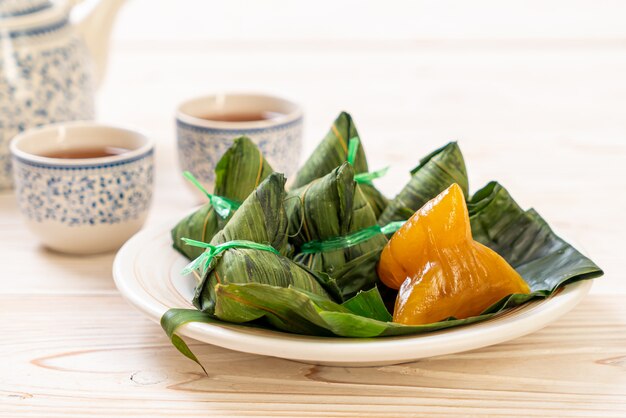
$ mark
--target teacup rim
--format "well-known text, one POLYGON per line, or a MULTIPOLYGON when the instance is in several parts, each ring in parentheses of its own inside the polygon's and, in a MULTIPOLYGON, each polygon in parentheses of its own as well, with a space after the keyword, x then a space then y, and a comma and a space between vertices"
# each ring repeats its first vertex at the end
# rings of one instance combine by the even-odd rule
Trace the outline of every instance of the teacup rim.
POLYGON ((42 166, 59 167, 88 167, 106 165, 116 165, 142 158, 146 155, 153 152, 155 145, 155 140, 141 129, 132 126, 124 125, 111 124, 88 120, 79 120, 81 121, 61 122, 48 124, 28 129, 16 135, 10 142, 10 152, 13 157, 23 162, 42 166), (42 133, 46 131, 54 131, 61 127, 72 128, 112 129, 129 133, 139 137, 145 142, 137 148, 121 154, 96 158, 84 158, 76 159, 47 157, 28 152, 19 148, 20 143, 33 135, 42 133))
POLYGON ((192 97, 180 102, 176 109, 176 120, 193 127, 196 127, 229 131, 243 131, 259 129, 266 129, 291 123, 300 119, 304 116, 302 108, 299 104, 288 98, 262 92, 234 91, 229 92, 204 94, 192 97), (181 110, 183 107, 193 102, 205 99, 214 99, 220 94, 226 96, 266 98, 283 102, 288 104, 293 107, 292 111, 279 117, 260 121, 242 121, 234 122, 210 120, 194 116, 181 110))

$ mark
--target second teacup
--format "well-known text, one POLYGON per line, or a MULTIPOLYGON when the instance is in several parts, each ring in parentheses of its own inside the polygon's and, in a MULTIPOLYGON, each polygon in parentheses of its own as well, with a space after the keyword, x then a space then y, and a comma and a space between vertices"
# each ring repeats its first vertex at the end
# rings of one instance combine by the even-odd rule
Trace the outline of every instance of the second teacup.
POLYGON ((302 138, 302 111, 299 106, 287 100, 272 96, 257 94, 220 94, 200 97, 185 102, 180 105, 176 114, 179 163, 183 171, 190 171, 208 190, 213 191, 215 166, 223 154, 232 144, 233 139, 240 136, 248 136, 256 143, 264 156, 275 171, 284 173, 288 178, 295 174, 299 162, 302 138))

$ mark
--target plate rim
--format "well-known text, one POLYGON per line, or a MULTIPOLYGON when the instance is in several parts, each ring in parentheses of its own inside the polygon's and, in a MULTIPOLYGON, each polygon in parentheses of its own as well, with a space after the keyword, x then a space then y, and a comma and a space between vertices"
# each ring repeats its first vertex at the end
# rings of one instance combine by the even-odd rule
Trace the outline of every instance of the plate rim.
MULTIPOLYGON (((515 339, 536 331, 557 320, 575 307, 589 293, 593 280, 581 280, 565 286, 562 291, 549 298, 532 302, 524 309, 499 321, 486 321, 415 335, 366 338, 330 337, 320 337, 285 333, 269 330, 272 334, 246 332, 236 329, 236 324, 217 325, 202 323, 186 323, 177 330, 177 334, 206 343, 241 352, 314 363, 335 364, 378 364, 401 363, 429 357, 451 354, 481 348, 515 339)), ((132 282, 138 280, 126 271, 127 263, 133 264, 146 244, 159 242, 151 238, 165 234, 169 237, 170 223, 155 226, 141 230, 122 246, 116 255, 113 264, 113 276, 116 287, 127 301, 153 321, 159 323, 161 317, 168 307, 162 308, 133 288, 132 282)), ((144 295, 150 295, 144 290, 144 295)))

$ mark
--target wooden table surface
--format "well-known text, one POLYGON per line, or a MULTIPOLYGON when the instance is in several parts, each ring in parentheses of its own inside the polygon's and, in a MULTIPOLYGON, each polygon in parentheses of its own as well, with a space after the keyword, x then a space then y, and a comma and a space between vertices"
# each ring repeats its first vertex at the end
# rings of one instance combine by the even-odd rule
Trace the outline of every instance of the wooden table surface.
POLYGON ((512 38, 502 41, 477 37, 469 39, 416 38, 370 41, 342 37, 335 42, 304 38, 298 41, 274 39, 247 40, 185 41, 126 39, 115 41, 108 78, 98 98, 100 120, 138 126, 150 132, 158 140, 155 200, 147 225, 166 224, 196 204, 185 188, 176 164, 173 113, 176 103, 189 96, 215 91, 244 90, 265 91, 292 98, 306 107, 305 154, 313 148, 340 109, 353 113, 373 167, 394 166, 379 185, 390 195, 396 193, 419 158, 449 140, 457 139, 466 155, 472 191, 494 178, 504 184, 523 207, 535 207, 549 222, 578 245, 605 270, 587 298, 570 313, 539 332, 492 347, 400 365, 370 368, 332 368, 245 354, 189 341, 210 374, 206 376, 172 347, 159 326, 126 304, 112 283, 111 266, 115 254, 75 258, 46 250, 23 228, 12 194, 0 194, 0 417, 111 416, 330 416, 335 417, 394 416, 626 416, 626 279, 624 271, 626 148, 626 39, 621 31, 600 37, 512 38))

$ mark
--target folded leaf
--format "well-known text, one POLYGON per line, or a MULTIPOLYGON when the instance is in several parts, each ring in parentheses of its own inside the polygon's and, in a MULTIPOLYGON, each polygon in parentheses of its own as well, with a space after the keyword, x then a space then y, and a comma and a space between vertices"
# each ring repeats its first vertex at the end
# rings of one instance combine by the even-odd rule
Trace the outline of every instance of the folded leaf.
MULTIPOLYGON (((350 139, 360 136, 354 124, 351 116, 345 112, 341 112, 334 122, 327 134, 297 173, 293 187, 298 188, 306 185, 312 181, 326 175, 347 160, 348 154, 348 147, 350 139)), ((355 172, 359 173, 368 171, 368 165, 362 145, 357 150, 353 165, 355 172)))
POLYGON ((210 203, 206 203, 200 208, 180 221, 171 231, 173 248, 190 260, 197 258, 203 251, 203 249, 186 245, 181 239, 187 237, 196 240, 205 242, 210 240, 216 231, 219 231, 228 221, 230 217, 223 219, 216 213, 210 203))
POLYGON ((392 317, 387 309, 377 288, 374 288, 369 290, 360 292, 355 296, 343 303, 342 305, 356 315, 362 316, 386 322, 391 321, 392 317))
POLYGON ((436 150, 421 160, 419 165, 411 171, 411 178, 397 196, 390 201, 378 220, 380 225, 384 225, 394 221, 405 220, 409 218, 426 203, 454 183, 458 184, 466 197, 469 196, 467 174, 463 156, 456 142, 452 142, 436 150))
MULTIPOLYGON (((254 143, 248 137, 239 137, 221 158, 216 167, 215 195, 224 197, 236 202, 242 202, 273 170, 254 143)), ((194 259, 202 253, 203 249, 183 244, 180 238, 188 238, 204 242, 209 242, 217 232, 223 228, 232 216, 232 212, 225 219, 216 212, 210 202, 180 221, 171 231, 174 248, 189 259, 194 259)))
MULTIPOLYGON (((217 300, 215 312, 216 317, 225 321, 237 323, 265 318, 272 327, 287 332, 320 336, 361 337, 373 337, 415 334, 476 322, 490 317, 494 314, 483 315, 462 320, 449 320, 427 325, 411 326, 375 319, 377 314, 373 311, 367 316, 357 314, 346 306, 324 299, 320 301, 304 292, 294 288, 285 288, 252 283, 248 284, 238 284, 216 285, 217 300)), ((369 292, 378 293, 375 287, 369 292)), ((379 297, 372 293, 372 297, 379 297)))
POLYGON ((304 244, 313 241, 321 241, 337 237, 342 237, 354 232, 376 225, 376 218, 360 187, 354 181, 354 170, 349 163, 344 163, 325 176, 301 188, 289 192, 286 204, 287 215, 289 219, 290 241, 295 250, 294 260, 312 270, 325 272, 336 281, 344 297, 351 297, 359 291, 371 288, 376 284, 378 277, 374 268, 380 251, 387 241, 382 233, 356 245, 346 244, 345 248, 314 253, 303 253, 299 250, 304 244))
POLYGON ((489 247, 501 255, 507 262, 513 266, 529 285, 533 292, 541 292, 547 295, 565 283, 597 277, 603 274, 599 267, 569 244, 555 234, 539 214, 532 209, 524 212, 503 187, 495 182, 491 182, 476 193, 468 203, 471 226, 474 239, 489 247))
MULTIPOLYGON (((368 251, 361 255, 346 262, 342 265, 335 268, 332 276, 341 292, 343 300, 350 298, 357 294, 358 292, 370 289, 378 283, 378 275, 372 273, 376 271, 376 266, 380 257, 383 244, 381 243, 381 248, 376 248, 368 251)), ((379 241, 378 236, 374 241, 379 241)), ((312 264, 317 265, 314 261, 312 264)), ((305 258, 301 256, 297 258, 305 258)))
MULTIPOLYGON (((297 173, 293 188, 300 188, 319 178, 328 174, 347 160, 350 141, 360 136, 351 117, 347 112, 342 112, 336 119, 327 134, 297 173)), ((388 201, 372 184, 363 184, 362 190, 375 213, 377 218, 387 205, 388 201)), ((354 173, 366 173, 369 169, 363 145, 357 147, 353 162, 354 173)))
POLYGON ((374 185, 366 183, 359 183, 359 187, 370 206, 376 218, 380 216, 389 204, 389 199, 384 196, 374 185))
POLYGON ((178 328, 183 325, 190 322, 205 323, 213 323, 218 322, 207 314, 196 310, 188 309, 169 309, 161 318, 160 324, 176 349, 181 353, 198 364, 206 374, 206 370, 197 358, 182 339, 182 338, 175 333, 178 328))
POLYGON ((218 162, 215 169, 215 188, 214 193, 220 196, 224 196, 239 202, 243 202, 253 190, 274 171, 259 149, 249 138, 244 136, 235 139, 233 144, 222 157, 218 162))
POLYGON ((272 173, 247 197, 225 227, 216 233, 210 242, 214 245, 236 240, 245 240, 270 245, 283 254, 287 253, 288 236, 287 232, 288 222, 283 202, 285 198, 284 186, 286 181, 284 175, 279 173, 272 173))
MULTIPOLYGON (((290 286, 316 294, 330 300, 330 297, 314 274, 283 256, 268 252, 248 249, 230 249, 215 258, 215 261, 203 277, 202 281, 196 290, 193 302, 198 309, 209 314, 214 314, 215 302, 215 290, 217 285, 235 283, 241 284, 246 283, 264 284, 279 287, 286 287, 290 286)), ((240 316, 240 320, 232 322, 244 322, 256 319, 248 315, 240 316)), ((238 313, 231 311, 233 315, 238 313)))

